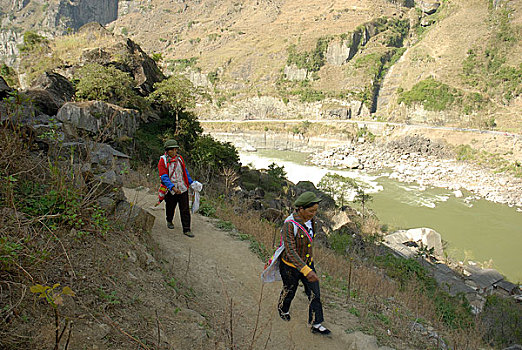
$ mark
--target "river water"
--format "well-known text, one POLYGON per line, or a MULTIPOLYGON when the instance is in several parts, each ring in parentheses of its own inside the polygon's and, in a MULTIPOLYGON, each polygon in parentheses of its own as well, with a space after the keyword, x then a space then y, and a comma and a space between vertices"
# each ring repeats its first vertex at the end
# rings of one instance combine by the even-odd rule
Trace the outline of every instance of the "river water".
POLYGON ((463 191, 463 196, 458 198, 450 190, 438 188, 424 188, 414 184, 401 183, 389 178, 386 173, 370 174, 360 171, 339 171, 306 164, 308 154, 299 152, 270 149, 260 149, 256 152, 248 152, 240 151, 240 159, 243 165, 249 164, 258 169, 265 168, 273 162, 284 167, 289 180, 295 183, 302 181, 311 181, 316 185, 326 173, 333 172, 363 181, 370 188, 369 192, 374 199, 367 206, 375 212, 382 224, 387 224, 390 229, 405 229, 421 227, 429 227, 439 232, 446 243, 445 252, 453 260, 483 263, 488 267, 494 268, 514 282, 522 282, 522 214, 507 206, 486 201, 463 191))

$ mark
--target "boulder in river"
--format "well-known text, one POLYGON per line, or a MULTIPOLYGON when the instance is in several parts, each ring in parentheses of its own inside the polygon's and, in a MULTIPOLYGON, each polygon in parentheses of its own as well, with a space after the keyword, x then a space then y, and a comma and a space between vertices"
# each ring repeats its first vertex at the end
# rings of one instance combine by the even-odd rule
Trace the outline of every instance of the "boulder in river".
POLYGON ((441 235, 432 229, 428 228, 414 228, 416 229, 401 230, 384 237, 384 244, 391 248, 399 254, 407 258, 414 257, 418 252, 420 247, 424 247, 429 250, 433 249, 433 254, 435 257, 439 257, 443 256, 443 252, 441 235))

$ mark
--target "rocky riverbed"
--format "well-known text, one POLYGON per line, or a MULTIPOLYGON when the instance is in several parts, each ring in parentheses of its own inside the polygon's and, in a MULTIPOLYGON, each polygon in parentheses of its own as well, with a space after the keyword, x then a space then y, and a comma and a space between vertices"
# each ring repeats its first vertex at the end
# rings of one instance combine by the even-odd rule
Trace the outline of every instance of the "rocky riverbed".
POLYGON ((460 190, 465 189, 484 199, 517 207, 518 211, 522 211, 522 179, 506 173, 498 174, 486 168, 460 161, 455 160, 453 150, 441 143, 433 142, 426 138, 413 136, 396 141, 384 143, 355 142, 350 145, 346 145, 313 154, 310 160, 315 165, 328 167, 351 168, 365 169, 367 171, 390 171, 390 178, 403 182, 414 182, 422 186, 432 186, 445 188, 453 190, 457 196, 461 195, 460 190))

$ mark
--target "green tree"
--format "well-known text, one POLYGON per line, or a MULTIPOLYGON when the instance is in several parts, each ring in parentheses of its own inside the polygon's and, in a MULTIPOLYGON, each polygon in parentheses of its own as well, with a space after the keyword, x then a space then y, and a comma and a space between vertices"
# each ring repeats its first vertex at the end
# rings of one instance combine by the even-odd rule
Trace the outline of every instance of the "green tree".
POLYGON ((181 148, 187 152, 191 152, 195 146, 200 137, 203 132, 201 125, 197 119, 197 116, 190 112, 183 111, 183 112, 179 114, 179 118, 178 125, 174 133, 174 137, 180 144, 181 148))
POLYGON ((158 105, 163 115, 171 115, 175 117, 174 128, 177 129, 180 114, 182 111, 195 105, 194 85, 186 78, 180 75, 173 75, 167 79, 154 84, 155 91, 150 94, 147 98, 151 103, 158 105))
POLYGON ((322 190, 334 198, 341 207, 345 205, 345 202, 349 201, 350 196, 355 189, 359 188, 359 184, 355 179, 337 174, 333 173, 327 173, 323 177, 318 184, 318 188, 322 190))
POLYGON ((268 167, 267 174, 269 175, 273 182, 276 187, 281 188, 283 181, 286 180, 286 172, 283 167, 279 166, 275 163, 271 163, 268 167))
POLYGON ((236 149, 231 143, 217 141, 209 135, 204 135, 198 138, 191 153, 191 157, 193 162, 193 166, 198 176, 202 178, 204 182, 208 182, 211 178, 213 174, 220 173, 229 168, 235 169, 239 169, 239 157, 236 149))
POLYGON ((356 188, 356 195, 354 199, 354 202, 360 202, 362 207, 362 221, 364 225, 365 215, 365 206, 369 201, 373 200, 372 196, 366 193, 365 192, 364 187, 358 185, 356 188))

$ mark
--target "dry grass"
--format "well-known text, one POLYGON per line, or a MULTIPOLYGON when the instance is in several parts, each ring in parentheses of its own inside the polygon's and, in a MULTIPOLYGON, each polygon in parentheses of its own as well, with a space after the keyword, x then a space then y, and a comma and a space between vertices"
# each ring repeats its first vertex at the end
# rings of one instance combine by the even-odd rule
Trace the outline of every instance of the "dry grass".
MULTIPOLYGON (((335 300, 343 305, 346 310, 354 306, 359 312, 360 330, 376 334, 381 342, 393 346, 397 341, 425 348, 433 346, 435 348, 442 338, 455 349, 475 350, 483 346, 481 339, 479 326, 465 329, 449 329, 440 318, 433 300, 424 293, 420 284, 414 280, 402 287, 395 281, 385 275, 384 271, 370 264, 368 260, 354 254, 349 261, 346 256, 342 256, 323 246, 315 246, 314 256, 318 270, 322 276, 322 283, 326 299, 335 300), (413 325, 420 322, 432 326, 441 338, 430 340, 418 332, 412 332, 413 325), (352 265, 351 278, 349 283, 350 270, 350 260, 352 265), (349 284, 351 294, 347 294, 349 284), (393 335, 390 339, 388 332, 393 335)), ((220 219, 231 222, 243 234, 249 235, 258 242, 262 243, 271 253, 278 244, 279 238, 279 227, 260 219, 259 213, 233 210, 240 206, 222 202, 215 213, 220 219)), ((378 221, 370 219, 364 224, 369 232, 377 232, 378 221)), ((366 252, 371 255, 376 253, 366 252)))
POLYGON ((88 48, 105 48, 110 47, 123 40, 123 38, 106 33, 93 31, 88 33, 82 32, 58 37, 52 42, 54 55, 64 63, 67 64, 77 64, 84 50, 88 48))
POLYGON ((216 215, 222 220, 231 222, 239 232, 250 235, 256 241, 260 243, 270 251, 275 246, 279 244, 279 239, 278 235, 279 229, 273 224, 265 220, 261 220, 260 214, 254 211, 244 212, 235 212, 232 206, 225 205, 217 207, 216 215))

